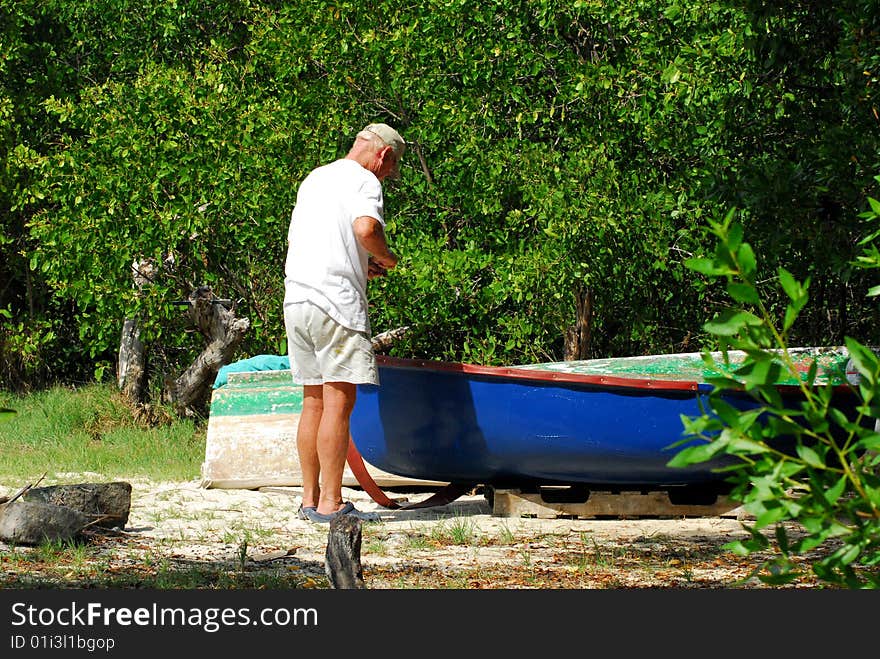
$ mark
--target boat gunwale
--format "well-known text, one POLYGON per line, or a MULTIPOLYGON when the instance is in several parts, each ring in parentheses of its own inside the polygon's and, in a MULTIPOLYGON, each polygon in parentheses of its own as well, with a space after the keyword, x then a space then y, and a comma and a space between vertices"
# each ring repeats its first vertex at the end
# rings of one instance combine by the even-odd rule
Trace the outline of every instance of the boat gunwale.
POLYGON ((386 355, 377 355, 377 362, 379 366, 412 370, 417 369, 431 370, 448 373, 485 376, 491 378, 592 385, 596 386, 678 391, 698 391, 701 383, 691 380, 668 380, 568 373, 537 370, 513 367, 484 366, 459 362, 449 362, 421 359, 391 357, 386 355))
MULTIPOLYGON (((595 386, 663 391, 701 391, 708 392, 715 387, 709 382, 699 382, 695 380, 680 380, 643 378, 544 371, 527 368, 478 365, 461 362, 449 362, 425 359, 392 357, 387 355, 377 355, 377 365, 386 367, 413 370, 430 370, 447 373, 474 375, 495 379, 527 380, 541 382, 576 384, 595 386)), ((801 385, 781 383, 774 386, 782 393, 801 391, 801 385)), ((846 384, 833 385, 834 391, 852 391, 851 387, 846 384)), ((736 391, 747 393, 744 386, 736 391)))

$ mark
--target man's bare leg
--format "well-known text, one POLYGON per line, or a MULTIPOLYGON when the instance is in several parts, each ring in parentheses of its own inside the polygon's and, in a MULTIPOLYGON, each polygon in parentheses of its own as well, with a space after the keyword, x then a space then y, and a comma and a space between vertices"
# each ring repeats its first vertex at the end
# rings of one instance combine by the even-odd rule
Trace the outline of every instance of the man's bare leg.
POLYGON ((303 385, 303 406, 299 421, 296 438, 303 488, 302 507, 317 507, 321 493, 320 484, 320 465, 317 447, 318 439, 318 431, 323 414, 323 385, 303 385))
POLYGON ((320 494, 317 505, 317 512, 324 515, 332 514, 343 507, 342 490, 342 481, 347 455, 350 432, 350 416, 355 403, 357 390, 355 384, 340 382, 331 382, 323 384, 323 410, 317 433, 317 454, 321 472, 321 483, 320 494))

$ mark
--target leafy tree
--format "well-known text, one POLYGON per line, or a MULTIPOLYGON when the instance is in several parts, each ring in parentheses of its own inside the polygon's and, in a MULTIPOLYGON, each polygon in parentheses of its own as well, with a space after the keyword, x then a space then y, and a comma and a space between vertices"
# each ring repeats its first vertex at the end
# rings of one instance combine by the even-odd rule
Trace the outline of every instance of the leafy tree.
POLYGON ((385 188, 390 237, 403 261, 390 277, 372 283, 373 325, 378 331, 408 324, 415 331, 393 348, 397 355, 504 364, 560 359, 579 296, 590 294, 590 357, 696 350, 708 337, 699 328, 706 311, 722 302, 723 289, 690 276, 683 262, 704 249, 703 221, 736 204, 760 252, 801 279, 811 277, 818 309, 808 309, 791 340, 816 345, 873 331, 876 312, 857 295, 865 276, 849 265, 858 249, 858 229, 850 214, 872 190, 880 133, 875 115, 879 14, 871 2, 754 2, 459 0, 416 4, 393 0, 282 3, 248 1, 0 0, 0 137, 7 155, 0 176, 0 251, 0 370, 3 381, 93 377, 111 370, 123 318, 142 317, 156 372, 172 373, 198 351, 174 302, 202 283, 236 302, 253 323, 243 353, 284 351, 280 301, 286 228, 298 181, 313 167, 345 154, 357 130, 371 120, 393 123, 411 143, 400 181, 385 188), (168 265, 142 297, 133 291, 131 264, 146 257, 168 265))

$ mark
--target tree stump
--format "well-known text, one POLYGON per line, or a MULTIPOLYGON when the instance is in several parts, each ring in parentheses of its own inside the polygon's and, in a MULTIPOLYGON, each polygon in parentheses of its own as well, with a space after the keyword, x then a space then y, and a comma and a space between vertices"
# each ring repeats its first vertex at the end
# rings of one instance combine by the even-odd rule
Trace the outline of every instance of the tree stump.
POLYGON ((331 587, 337 589, 365 589, 360 556, 362 535, 362 523, 360 519, 351 515, 338 515, 331 519, 326 551, 325 572, 330 582, 331 587))

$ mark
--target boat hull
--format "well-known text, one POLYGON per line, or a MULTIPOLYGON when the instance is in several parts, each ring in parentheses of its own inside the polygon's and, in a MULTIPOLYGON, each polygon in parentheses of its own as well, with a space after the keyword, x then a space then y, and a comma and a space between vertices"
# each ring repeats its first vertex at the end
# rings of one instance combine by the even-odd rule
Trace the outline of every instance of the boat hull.
MULTIPOLYGON (((725 475, 718 472, 728 458, 677 469, 667 465, 681 446, 671 447, 685 437, 682 416, 697 417, 705 411, 711 386, 699 382, 587 376, 387 358, 379 358, 380 386, 360 385, 351 421, 352 441, 365 460, 383 470, 406 477, 505 486, 531 484, 576 484, 655 488, 722 484, 725 475)), ((743 393, 731 393, 726 401, 742 409, 754 407, 754 401, 743 393)))
POLYGON ((576 483, 661 486, 718 482, 721 477, 715 471, 720 462, 672 470, 667 464, 677 450, 669 447, 683 437, 681 415, 699 416, 708 391, 691 390, 657 390, 523 379, 386 364, 379 367, 381 386, 361 385, 352 418, 352 439, 364 459, 386 471, 407 477, 501 485, 529 483, 576 483))

